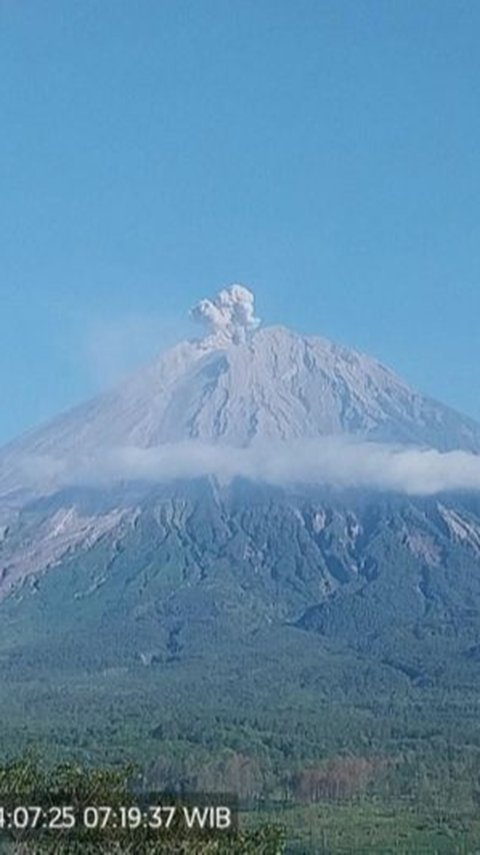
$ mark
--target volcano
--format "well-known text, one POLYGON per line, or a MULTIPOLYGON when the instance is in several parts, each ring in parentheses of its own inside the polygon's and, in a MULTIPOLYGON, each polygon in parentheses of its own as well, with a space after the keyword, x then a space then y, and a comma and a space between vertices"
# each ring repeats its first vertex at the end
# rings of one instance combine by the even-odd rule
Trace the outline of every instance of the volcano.
MULTIPOLYGON (((448 661, 476 645, 480 631, 480 499, 468 478, 468 468, 479 464, 480 428, 474 421, 418 393, 377 361, 319 337, 300 335, 282 327, 263 326, 255 316, 252 292, 238 284, 195 306, 192 315, 207 327, 204 337, 179 343, 111 391, 63 415, 5 447, 0 454, 0 655, 6 669, 47 667, 92 668, 162 662, 195 655, 205 664, 221 650, 253 645, 262 658, 262 639, 272 631, 286 638, 329 637, 353 649, 401 659, 399 648, 415 639, 415 658, 422 660, 421 642, 427 625, 456 639, 448 649, 448 661), (359 449, 399 446, 458 459, 469 491, 431 489, 428 495, 413 496, 392 488, 369 490, 368 483, 336 485, 316 477, 284 483, 239 471, 222 480, 208 470, 211 452, 236 461, 257 448, 257 463, 273 447, 292 459, 300 442, 312 443, 311 468, 315 472, 315 442, 335 438, 356 443, 359 449), (189 473, 177 450, 201 449, 203 465, 189 473), (143 466, 115 471, 112 461, 127 453, 143 466)), ((349 456, 341 462, 348 474, 349 456)))
POLYGON ((472 420, 412 390, 404 381, 372 358, 319 337, 299 335, 283 327, 262 327, 253 312, 253 294, 238 284, 221 292, 214 301, 203 300, 191 313, 209 326, 204 338, 182 342, 147 365, 111 391, 76 408, 14 442, 0 452, 0 499, 46 495, 66 484, 80 461, 92 461, 93 469, 116 449, 154 449, 189 441, 236 450, 252 446, 336 436, 430 448, 442 451, 462 450, 476 453, 480 452, 480 426, 472 420))

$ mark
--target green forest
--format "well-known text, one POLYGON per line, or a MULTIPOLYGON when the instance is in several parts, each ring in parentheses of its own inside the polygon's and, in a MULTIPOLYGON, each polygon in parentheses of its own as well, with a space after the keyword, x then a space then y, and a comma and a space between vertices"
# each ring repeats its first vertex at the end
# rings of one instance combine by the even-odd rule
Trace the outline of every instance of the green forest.
POLYGON ((289 672, 287 655, 274 668, 254 670, 254 661, 241 663, 249 670, 249 680, 232 670, 228 675, 215 668, 216 679, 200 678, 195 662, 173 663, 166 667, 119 669, 97 674, 63 676, 58 682, 2 684, 2 741, 4 770, 22 769, 26 752, 34 751, 50 776, 44 792, 55 792, 55 776, 65 763, 94 775, 105 774, 107 783, 121 773, 127 762, 141 779, 143 787, 152 791, 237 793, 240 799, 241 829, 249 843, 233 840, 227 852, 280 852, 283 841, 287 852, 474 852, 480 844, 480 765, 479 698, 475 687, 453 687, 449 692, 435 687, 413 686, 406 675, 387 681, 388 669, 339 653, 324 658, 324 681, 314 686, 303 648, 302 687, 289 672), (273 835, 274 842, 250 836, 257 830, 273 835))
MULTIPOLYGON (((145 499, 136 521, 104 537, 86 552, 75 551, 46 573, 28 578, 1 604, 0 647, 1 764, 8 779, 33 751, 47 780, 68 764, 85 775, 121 775, 127 766, 135 769, 145 791, 173 793, 180 798, 191 793, 232 793, 239 798, 240 833, 229 840, 199 840, 199 852, 377 853, 472 853, 480 848, 480 578, 475 544, 454 537, 447 521, 478 519, 478 499, 461 497, 414 501, 403 498, 280 494, 238 486, 221 496, 196 485, 172 498, 157 491, 145 499)), ((65 498, 54 497, 27 508, 11 535, 12 547, 31 529, 34 534, 65 498)), ((96 510, 96 498, 86 494, 74 500, 96 510)))

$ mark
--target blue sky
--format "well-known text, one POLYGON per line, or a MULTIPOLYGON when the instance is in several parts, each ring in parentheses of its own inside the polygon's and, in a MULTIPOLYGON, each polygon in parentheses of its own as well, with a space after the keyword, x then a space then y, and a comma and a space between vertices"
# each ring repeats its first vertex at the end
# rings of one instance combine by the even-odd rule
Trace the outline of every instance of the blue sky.
POLYGON ((191 303, 236 280, 257 292, 257 312, 267 323, 283 323, 305 332, 317 332, 374 354, 420 389, 480 419, 480 166, 480 3, 457 0, 189 0, 0 0, 0 380, 1 386, 0 441, 4 441, 95 392, 116 376, 191 330, 184 316, 191 303))

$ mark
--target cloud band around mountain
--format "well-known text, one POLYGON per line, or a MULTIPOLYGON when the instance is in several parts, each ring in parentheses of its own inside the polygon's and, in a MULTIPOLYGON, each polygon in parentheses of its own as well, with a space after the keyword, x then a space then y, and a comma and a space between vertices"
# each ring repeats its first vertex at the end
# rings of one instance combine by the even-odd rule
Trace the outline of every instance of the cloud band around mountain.
POLYGON ((51 484, 65 485, 82 483, 103 485, 123 480, 141 480, 156 482, 214 476, 222 483, 228 483, 237 477, 279 486, 301 484, 385 490, 415 495, 429 495, 452 490, 480 490, 480 456, 459 450, 442 453, 434 449, 395 446, 371 442, 358 442, 343 438, 330 437, 285 443, 279 442, 261 443, 248 448, 235 448, 218 444, 212 445, 194 441, 170 443, 147 449, 132 447, 110 449, 95 457, 70 459, 44 457, 30 458, 24 461, 24 474, 29 473, 31 482, 48 476, 51 484))

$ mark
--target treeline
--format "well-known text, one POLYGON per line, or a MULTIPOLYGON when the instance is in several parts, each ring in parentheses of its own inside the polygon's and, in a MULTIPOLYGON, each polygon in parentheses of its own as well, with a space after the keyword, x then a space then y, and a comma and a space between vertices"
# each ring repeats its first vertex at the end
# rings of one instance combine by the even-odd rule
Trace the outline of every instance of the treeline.
POLYGON ((136 776, 134 768, 127 766, 120 769, 104 768, 86 768, 74 763, 63 763, 52 767, 41 763, 35 754, 29 753, 0 767, 0 851, 19 855, 87 855, 97 853, 117 853, 121 855, 281 855, 285 847, 285 834, 282 828, 268 825, 252 830, 236 828, 226 832, 199 828, 187 828, 178 810, 171 825, 153 828, 144 822, 123 828, 116 820, 90 827, 79 821, 69 828, 45 828, 42 820, 35 825, 25 827, 25 806, 31 806, 29 816, 33 818, 35 809, 42 809, 42 816, 52 816, 52 810, 67 805, 70 816, 82 817, 86 809, 97 808, 102 817, 107 807, 118 820, 121 808, 135 808, 144 804, 131 785, 136 776))
POLYGON ((234 793, 246 808, 265 801, 276 800, 282 803, 312 803, 320 801, 337 801, 347 799, 366 792, 370 784, 380 778, 391 762, 385 758, 371 758, 348 755, 331 757, 322 761, 311 762, 305 766, 276 775, 271 768, 263 766, 259 758, 235 752, 230 750, 202 761, 191 758, 158 758, 148 769, 144 778, 151 789, 164 788, 173 792, 219 792, 234 793))

